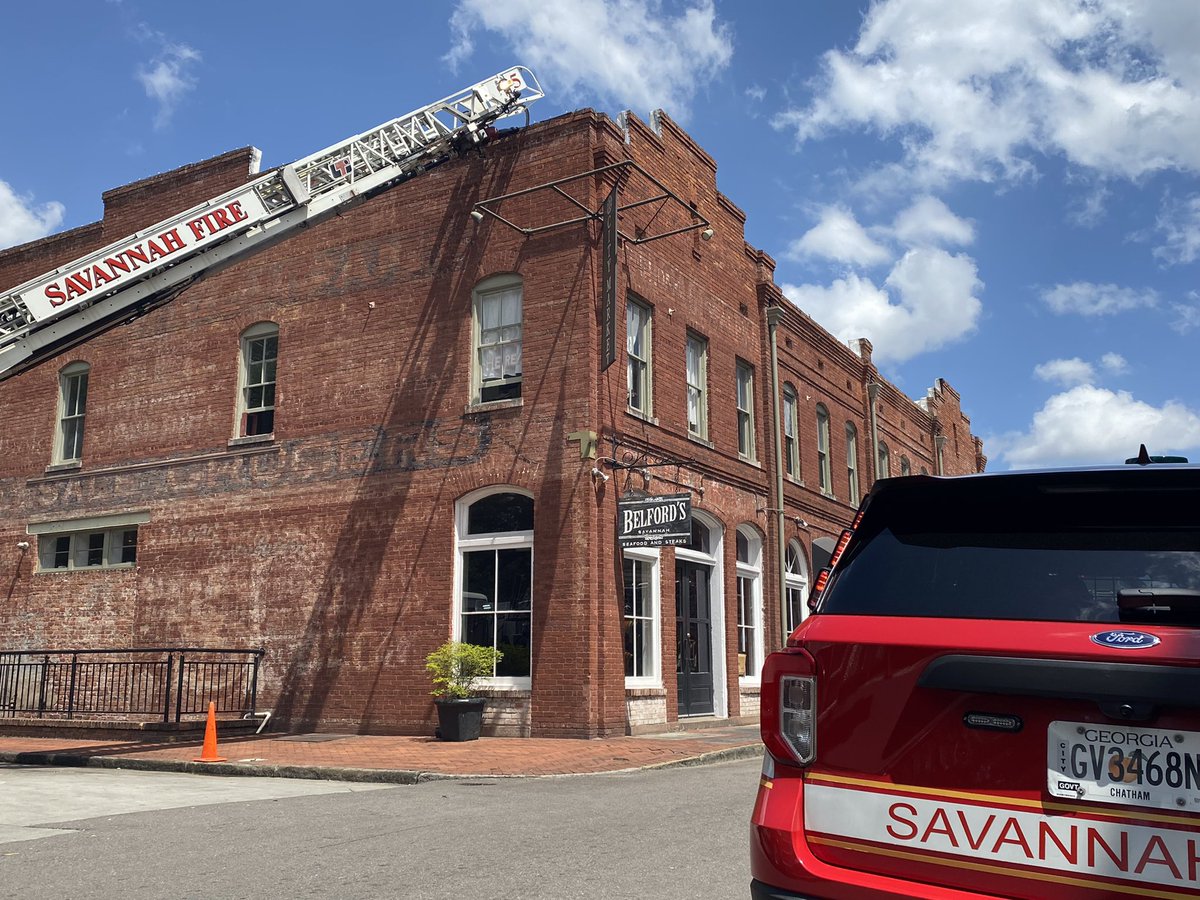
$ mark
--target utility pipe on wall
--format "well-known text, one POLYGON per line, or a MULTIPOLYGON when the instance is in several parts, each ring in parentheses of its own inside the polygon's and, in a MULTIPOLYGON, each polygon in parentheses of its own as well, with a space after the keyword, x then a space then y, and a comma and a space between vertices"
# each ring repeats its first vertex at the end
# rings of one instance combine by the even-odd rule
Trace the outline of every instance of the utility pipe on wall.
POLYGON ((784 464, 782 455, 781 408, 781 386, 779 382, 779 374, 777 340, 777 329, 782 316, 782 308, 770 306, 766 311, 769 333, 773 410, 773 431, 775 482, 774 512, 776 516, 777 566, 781 643, 786 640, 788 629, 786 578, 786 549, 784 533, 784 464))

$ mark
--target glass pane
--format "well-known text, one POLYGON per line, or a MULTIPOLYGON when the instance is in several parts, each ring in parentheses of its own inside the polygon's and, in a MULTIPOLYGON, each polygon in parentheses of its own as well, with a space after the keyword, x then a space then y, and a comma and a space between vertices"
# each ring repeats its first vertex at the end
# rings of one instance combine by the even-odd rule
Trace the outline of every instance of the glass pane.
POLYGON ((265 407, 274 407, 275 403, 275 385, 273 382, 266 385, 263 389, 262 405, 265 407))
POLYGON ((750 563, 749 542, 746 536, 740 530, 736 534, 736 557, 738 562, 746 563, 750 563))
POLYGON ((91 566, 98 566, 103 565, 104 561, 103 555, 105 534, 101 532, 87 535, 86 565, 91 566))
POLYGON ((474 535, 516 531, 531 531, 533 527, 533 499, 522 495, 510 493, 498 493, 483 498, 472 504, 468 512, 468 534, 474 535))
POLYGON ((263 407, 264 389, 260 386, 256 387, 252 387, 248 389, 247 404, 247 409, 259 409, 263 407))
MULTIPOLYGON (((260 339, 250 340, 248 346, 250 363, 261 363, 264 357, 264 342, 260 339)), ((253 371, 254 366, 250 367, 253 371)))
POLYGON ((691 540, 688 548, 705 553, 709 552, 709 529, 693 517, 691 540))
POLYGON ((264 358, 273 360, 277 358, 278 352, 278 339, 276 335, 265 339, 264 344, 264 358))
POLYGON ((489 614, 465 614, 462 618, 462 638, 464 642, 487 647, 494 647, 494 617, 489 614))
POLYGON ((504 655, 496 670, 497 676, 527 677, 531 675, 531 621, 529 613, 508 613, 497 615, 497 647, 504 655))
POLYGON ((462 601, 462 608, 464 612, 494 611, 496 607, 495 588, 495 552, 490 550, 464 553, 464 583, 462 601))
POLYGON ((634 620, 626 618, 623 623, 623 631, 625 674, 628 678, 638 675, 636 654, 634 620))
POLYGON ((624 600, 623 615, 627 617, 635 615, 636 605, 635 560, 626 557, 623 561, 623 574, 624 600))
POLYGON ((511 289, 502 295, 502 322, 507 325, 520 325, 522 320, 522 297, 520 289, 511 289))
POLYGON ((136 562, 137 534, 137 529, 132 529, 123 531, 121 545, 120 562, 125 563, 131 563, 136 562))
POLYGON ((54 552, 54 560, 53 564, 54 568, 69 568, 71 537, 68 535, 65 536, 60 536, 55 539, 54 552))
POLYGON ((497 605, 499 610, 529 610, 531 606, 531 559, 532 551, 528 549, 498 551, 497 605))

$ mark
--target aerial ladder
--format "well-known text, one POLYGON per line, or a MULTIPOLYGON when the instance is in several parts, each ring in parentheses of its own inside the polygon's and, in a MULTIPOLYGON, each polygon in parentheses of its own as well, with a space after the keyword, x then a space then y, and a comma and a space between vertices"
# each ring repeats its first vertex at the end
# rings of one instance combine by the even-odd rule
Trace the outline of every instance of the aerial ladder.
POLYGON ((6 291, 0 292, 0 381, 95 334, 169 300, 197 280, 329 216, 351 204, 487 142, 495 122, 523 112, 529 119, 528 106, 545 95, 532 72, 518 65, 462 91, 268 173, 234 189, 6 291))

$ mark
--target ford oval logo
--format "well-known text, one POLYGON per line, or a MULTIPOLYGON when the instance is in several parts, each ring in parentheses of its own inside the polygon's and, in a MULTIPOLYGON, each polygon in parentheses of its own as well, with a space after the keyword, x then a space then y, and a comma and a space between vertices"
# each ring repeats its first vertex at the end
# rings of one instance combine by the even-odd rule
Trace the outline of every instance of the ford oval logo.
POLYGON ((1101 646, 1123 649, 1143 649, 1155 646, 1161 642, 1157 636, 1148 633, 1130 630, 1113 630, 1094 634, 1090 638, 1092 642, 1101 646))

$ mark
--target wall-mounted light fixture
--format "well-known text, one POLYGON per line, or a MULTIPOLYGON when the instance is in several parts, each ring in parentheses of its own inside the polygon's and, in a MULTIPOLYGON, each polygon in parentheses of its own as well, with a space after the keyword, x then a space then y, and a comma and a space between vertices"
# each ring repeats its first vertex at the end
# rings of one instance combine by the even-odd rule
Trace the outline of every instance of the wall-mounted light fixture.
POLYGON ((715 233, 713 227, 707 227, 700 232, 700 236, 702 240, 707 241, 711 240, 715 233))
POLYGON ((484 217, 484 213, 478 209, 473 209, 470 213, 470 217, 477 223, 482 221, 484 217))

